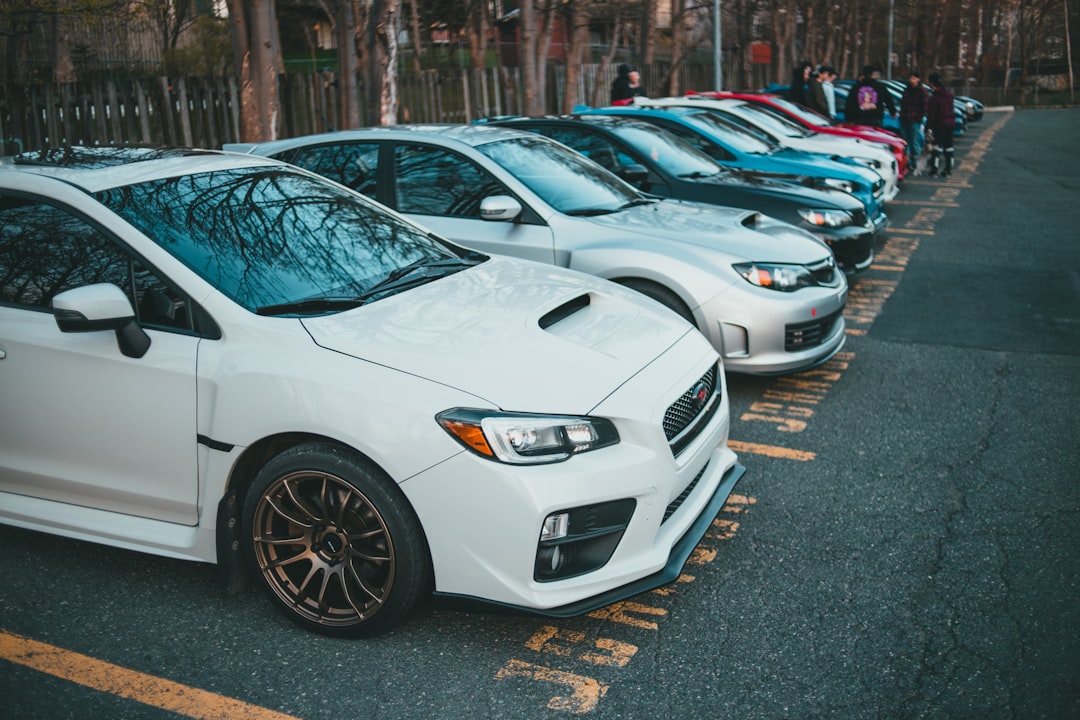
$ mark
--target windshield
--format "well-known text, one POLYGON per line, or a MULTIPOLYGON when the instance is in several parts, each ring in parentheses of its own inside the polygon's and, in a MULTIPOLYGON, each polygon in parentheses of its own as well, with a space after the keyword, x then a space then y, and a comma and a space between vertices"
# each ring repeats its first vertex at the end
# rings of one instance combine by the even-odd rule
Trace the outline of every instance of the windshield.
POLYGON ((717 113, 712 113, 699 108, 687 108, 683 114, 686 120, 701 128, 739 153, 746 154, 768 154, 776 149, 778 145, 775 141, 766 139, 760 132, 756 134, 741 127, 734 122, 717 113))
MULTIPOLYGON (((234 301, 252 311, 317 299, 360 298, 405 266, 465 258, 477 262, 485 257, 444 243, 351 192, 288 167, 261 167, 224 170, 160 179, 98 192, 97 198, 234 301)), ((325 305, 321 312, 345 309, 343 305, 325 305)))
POLYGON ((477 149, 512 174, 553 208, 562 213, 574 214, 584 210, 616 210, 642 199, 640 193, 610 172, 579 154, 543 136, 534 135, 482 144, 477 149))
POLYGON ((679 177, 702 177, 724 173, 725 169, 708 155, 671 133, 657 126, 641 123, 620 123, 613 127, 614 132, 623 140, 669 173, 679 177))
POLYGON ((732 111, 770 131, 775 135, 792 138, 805 138, 814 134, 802 126, 785 117, 768 112, 764 108, 748 103, 744 103, 735 107, 732 111))
MULTIPOLYGON (((833 124, 830 119, 813 110, 789 101, 778 96, 770 96, 770 100, 777 106, 798 117, 809 124, 816 126, 829 126, 833 124)), ((765 109, 776 114, 781 114, 776 111, 771 109, 766 106, 761 106, 765 109)))

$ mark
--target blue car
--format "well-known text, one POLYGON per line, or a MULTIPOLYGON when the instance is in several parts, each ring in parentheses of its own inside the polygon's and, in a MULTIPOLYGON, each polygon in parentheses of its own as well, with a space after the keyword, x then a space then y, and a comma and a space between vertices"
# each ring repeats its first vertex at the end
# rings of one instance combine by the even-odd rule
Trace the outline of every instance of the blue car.
POLYGON ((659 108, 649 107, 622 106, 581 110, 580 114, 632 117, 662 128, 696 147, 725 167, 822 189, 837 189, 845 191, 862 201, 870 218, 880 215, 885 202, 885 183, 881 175, 871 168, 832 159, 827 156, 787 148, 752 133, 704 108, 675 106, 659 108))

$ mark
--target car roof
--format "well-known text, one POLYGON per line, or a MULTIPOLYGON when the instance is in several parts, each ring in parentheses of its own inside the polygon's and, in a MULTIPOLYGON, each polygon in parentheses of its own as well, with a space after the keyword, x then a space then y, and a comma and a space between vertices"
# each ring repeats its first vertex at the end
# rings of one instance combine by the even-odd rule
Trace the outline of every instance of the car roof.
POLYGON ((4 158, 0 165, 0 172, 23 173, 51 177, 92 192, 151 180, 223 169, 278 164, 273 161, 214 150, 195 148, 162 148, 131 146, 72 146, 26 152, 16 156, 4 158))
POLYGON ((522 137, 536 137, 532 133, 484 124, 408 124, 359 128, 320 133, 261 143, 233 143, 222 146, 225 150, 246 153, 268 154, 281 152, 298 147, 352 140, 369 139, 374 137, 428 139, 452 140, 473 147, 496 141, 522 137))

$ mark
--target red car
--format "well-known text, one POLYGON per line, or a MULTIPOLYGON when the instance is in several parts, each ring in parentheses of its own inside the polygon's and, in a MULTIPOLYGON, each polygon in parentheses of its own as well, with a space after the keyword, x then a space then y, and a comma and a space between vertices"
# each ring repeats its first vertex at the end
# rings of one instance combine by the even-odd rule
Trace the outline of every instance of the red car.
POLYGON ((697 96, 715 98, 734 98, 755 103, 812 131, 828 134, 859 138, 866 141, 880 143, 888 146, 896 157, 899 177, 904 177, 907 173, 906 141, 894 134, 876 127, 843 123, 838 123, 815 111, 790 101, 778 95, 770 94, 718 91, 688 92, 687 96, 697 96))

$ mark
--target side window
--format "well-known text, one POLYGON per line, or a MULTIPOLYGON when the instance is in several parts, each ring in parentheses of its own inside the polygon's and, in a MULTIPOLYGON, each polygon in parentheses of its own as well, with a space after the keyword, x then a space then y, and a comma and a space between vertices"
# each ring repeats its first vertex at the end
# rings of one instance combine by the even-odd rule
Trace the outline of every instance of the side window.
POLYGON ((729 161, 734 160, 734 156, 724 148, 709 140, 698 133, 681 126, 676 125, 666 126, 665 124, 664 129, 706 154, 715 160, 722 161, 729 161))
POLYGON ((344 143, 305 148, 280 154, 278 158, 320 175, 324 176, 375 199, 377 194, 376 177, 378 162, 379 145, 375 143, 344 143))
POLYGON ((609 140, 593 133, 570 128, 544 128, 543 133, 551 138, 572 148, 612 172, 618 172, 623 162, 633 162, 624 156, 624 160, 620 161, 618 148, 609 140))
POLYGON ((480 202, 484 197, 508 192, 493 176, 467 159, 451 152, 436 148, 402 143, 396 146, 394 154, 396 181, 396 209, 403 213, 474 218, 480 219, 480 202))
POLYGON ((112 283, 123 289, 132 302, 139 320, 143 325, 168 329, 191 330, 187 300, 106 234, 81 218, 57 206, 32 200, 0 196, 0 302, 34 309, 49 310, 54 296, 67 290, 95 283, 112 283))

